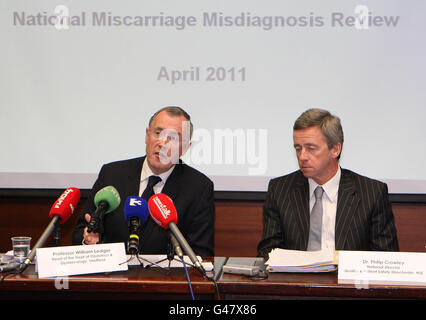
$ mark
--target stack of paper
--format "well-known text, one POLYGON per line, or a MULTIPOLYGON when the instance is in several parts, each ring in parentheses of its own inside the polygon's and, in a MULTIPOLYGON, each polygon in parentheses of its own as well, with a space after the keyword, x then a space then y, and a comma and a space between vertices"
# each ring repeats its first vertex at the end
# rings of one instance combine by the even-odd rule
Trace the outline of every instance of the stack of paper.
POLYGON ((331 250, 311 251, 285 250, 283 249, 273 249, 269 255, 269 260, 265 263, 269 266, 267 268, 269 272, 329 272, 337 270, 337 252, 331 250))

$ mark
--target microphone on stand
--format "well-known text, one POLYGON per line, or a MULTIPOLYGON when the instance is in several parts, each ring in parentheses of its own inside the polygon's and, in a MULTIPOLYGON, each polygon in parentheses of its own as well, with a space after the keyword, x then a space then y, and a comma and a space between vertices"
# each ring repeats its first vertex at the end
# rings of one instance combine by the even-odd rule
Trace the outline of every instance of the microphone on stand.
POLYGON ((192 249, 180 231, 177 226, 177 212, 172 200, 166 195, 161 193, 159 193, 152 196, 148 201, 148 206, 151 218, 160 226, 165 229, 169 229, 185 252, 189 257, 193 264, 200 272, 203 276, 207 277, 205 269, 199 261, 192 249))
POLYGON ((183 252, 179 243, 176 238, 173 234, 174 233, 169 233, 170 237, 170 240, 175 252, 181 260, 182 258, 183 260, 183 252))
POLYGON ((134 255, 139 253, 139 246, 140 240, 139 238, 141 226, 145 223, 149 215, 148 204, 145 199, 135 196, 129 196, 126 200, 124 207, 124 212, 125 218, 129 228, 128 251, 130 254, 134 255))
POLYGON ((33 260, 36 254, 36 250, 42 247, 58 223, 62 224, 66 222, 72 214, 80 199, 80 190, 76 188, 67 188, 61 195, 54 204, 53 204, 49 213, 49 217, 53 219, 51 221, 37 242, 32 249, 30 254, 20 266, 20 272, 23 272, 27 267, 33 260))

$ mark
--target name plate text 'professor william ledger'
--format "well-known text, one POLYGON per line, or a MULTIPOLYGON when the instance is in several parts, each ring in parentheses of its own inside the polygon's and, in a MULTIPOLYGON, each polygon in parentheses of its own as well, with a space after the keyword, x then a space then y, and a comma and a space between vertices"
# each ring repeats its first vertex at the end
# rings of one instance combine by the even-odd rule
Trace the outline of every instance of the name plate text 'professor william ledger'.
POLYGON ((69 246, 46 248, 41 248, 37 249, 37 263, 39 278, 65 276, 72 275, 119 271, 124 271, 128 270, 127 261, 124 243, 114 243, 110 244, 85 245, 77 246, 69 246))

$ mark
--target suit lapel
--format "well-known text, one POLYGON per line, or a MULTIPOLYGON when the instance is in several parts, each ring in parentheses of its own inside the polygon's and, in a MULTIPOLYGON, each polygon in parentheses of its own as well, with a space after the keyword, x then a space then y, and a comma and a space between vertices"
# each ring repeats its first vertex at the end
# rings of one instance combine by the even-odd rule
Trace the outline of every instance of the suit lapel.
POLYGON ((296 224, 295 233, 292 237, 296 242, 296 246, 301 250, 306 250, 308 242, 309 232, 310 217, 309 206, 309 187, 308 180, 301 174, 296 177, 295 186, 290 196, 293 215, 293 220, 294 218, 296 224))
MULTIPOLYGON (((138 195, 139 190, 140 186, 140 179, 143 161, 144 161, 145 157, 140 157, 142 158, 137 158, 132 165, 132 166, 128 172, 127 180, 123 187, 125 191, 124 194, 134 196, 138 195)), ((125 198, 120 200, 125 201, 125 198)))
POLYGON ((181 189, 181 179, 179 178, 181 174, 182 168, 181 160, 180 159, 180 163, 176 165, 172 172, 168 178, 162 190, 162 193, 164 193, 168 195, 173 201, 177 198, 178 194, 181 189))
POLYGON ((359 201, 359 197, 357 194, 353 179, 352 178, 350 172, 342 168, 342 172, 341 179, 339 185, 337 208, 336 213, 335 236, 335 246, 336 250, 340 250, 345 248, 345 243, 347 239, 347 236, 351 226, 351 222, 356 211, 358 207, 359 201))

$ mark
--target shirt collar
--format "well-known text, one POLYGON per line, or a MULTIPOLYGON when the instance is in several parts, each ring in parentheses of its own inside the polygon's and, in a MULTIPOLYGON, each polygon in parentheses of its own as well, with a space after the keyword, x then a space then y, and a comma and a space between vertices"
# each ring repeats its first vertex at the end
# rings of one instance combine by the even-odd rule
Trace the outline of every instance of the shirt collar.
MULTIPOLYGON (((143 163, 140 181, 145 181, 143 180, 148 179, 151 175, 155 175, 151 169, 150 169, 146 159, 145 160, 143 163)), ((158 176, 163 180, 159 183, 164 183, 164 185, 166 181, 172 172, 175 166, 174 164, 169 170, 159 175, 156 175, 157 177, 158 176)))
MULTIPOLYGON (((324 190, 324 192, 331 201, 336 201, 337 199, 339 184, 340 182, 341 172, 340 165, 335 175, 328 181, 324 184, 322 186, 324 190)), ((309 194, 312 198, 314 191, 318 185, 314 180, 309 178, 308 180, 309 184, 309 194)))

